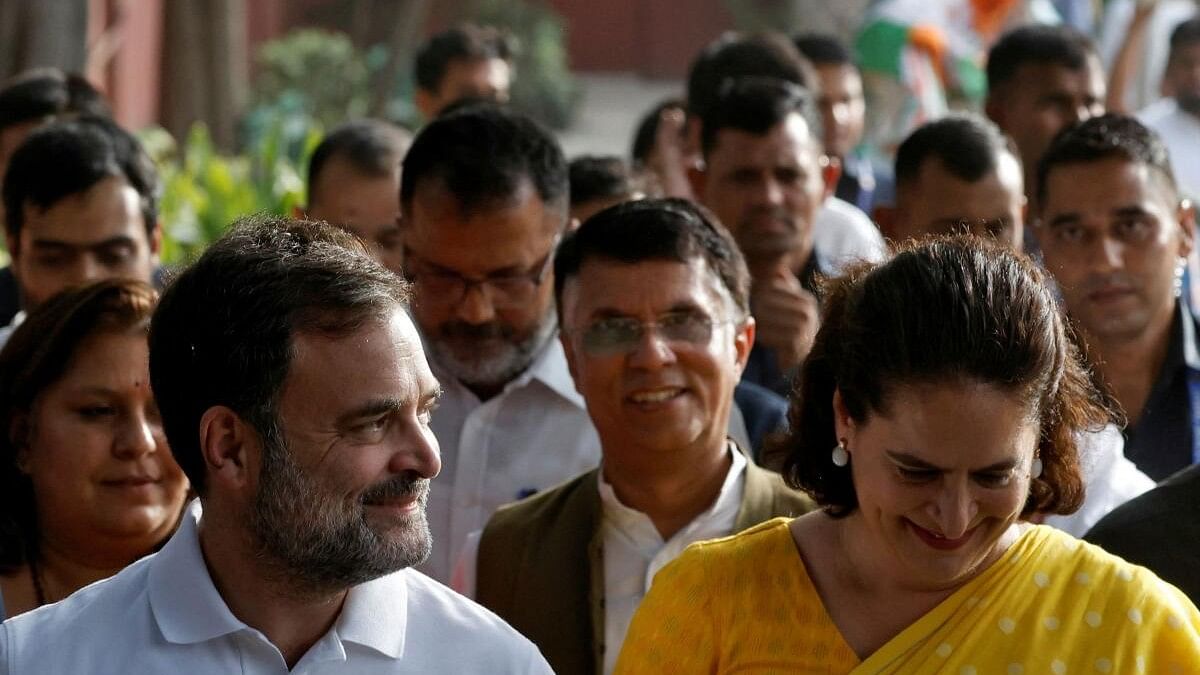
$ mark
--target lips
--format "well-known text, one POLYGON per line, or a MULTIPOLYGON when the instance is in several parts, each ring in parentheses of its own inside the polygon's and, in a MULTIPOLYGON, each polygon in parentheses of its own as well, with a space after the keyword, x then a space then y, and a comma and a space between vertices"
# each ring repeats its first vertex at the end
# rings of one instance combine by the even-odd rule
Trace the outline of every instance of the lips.
POLYGON ((942 551, 953 551, 959 549, 972 539, 978 527, 971 528, 958 538, 950 539, 940 534, 917 525, 906 519, 906 523, 917 537, 924 543, 932 548, 942 551))
POLYGON ((1090 301, 1097 303, 1104 303, 1116 301, 1132 295, 1134 292, 1132 288, 1121 286, 1107 286, 1090 291, 1087 296, 1090 301))
POLYGON ((652 407, 667 403, 681 396, 686 391, 683 387, 666 386, 661 387, 639 389, 626 396, 627 400, 635 405, 652 407))
POLYGON ((102 480, 101 483, 108 486, 117 487, 140 487, 159 483, 160 479, 147 476, 126 476, 102 480))

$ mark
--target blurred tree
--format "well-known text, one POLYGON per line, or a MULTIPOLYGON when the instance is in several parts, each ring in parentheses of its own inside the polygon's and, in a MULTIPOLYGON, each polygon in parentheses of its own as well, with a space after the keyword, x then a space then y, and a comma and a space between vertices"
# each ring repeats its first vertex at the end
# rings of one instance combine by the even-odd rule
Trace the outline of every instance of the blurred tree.
POLYGON ((72 72, 83 72, 86 60, 86 41, 88 14, 87 2, 80 0, 46 0, 35 2, 24 0, 0 0, 0 81, 30 68, 51 66, 72 72))

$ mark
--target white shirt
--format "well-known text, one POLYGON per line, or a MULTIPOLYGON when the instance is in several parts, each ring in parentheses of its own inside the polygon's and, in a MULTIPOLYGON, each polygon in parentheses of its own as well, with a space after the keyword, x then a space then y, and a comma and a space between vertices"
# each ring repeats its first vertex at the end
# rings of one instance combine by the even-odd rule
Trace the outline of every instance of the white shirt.
POLYGON ((680 555, 687 546, 697 541, 727 536, 732 533, 743 497, 746 460, 742 453, 730 448, 731 465, 717 497, 709 509, 699 515, 665 542, 648 516, 621 503, 610 484, 606 483, 602 470, 599 474, 599 491, 602 508, 602 533, 603 541, 605 636, 604 674, 612 673, 633 616, 659 570, 680 555))
POLYGON ((23 309, 15 314, 9 325, 0 328, 0 348, 6 345, 13 332, 21 325, 27 316, 23 309))
POLYGON ((551 338, 526 371, 505 386, 501 393, 482 403, 469 389, 444 372, 431 360, 430 366, 443 387, 443 395, 430 423, 441 449, 442 471, 432 482, 428 502, 428 517, 433 540, 433 555, 420 569, 433 578, 448 583, 454 562, 459 557, 470 533, 481 529, 499 506, 552 487, 597 466, 601 455, 599 441, 581 396, 576 392, 559 339, 551 338))
POLYGON ((1044 520, 1044 524, 1052 526, 1080 538, 1097 522, 1110 511, 1133 498, 1155 487, 1155 482, 1136 467, 1124 454, 1124 439, 1119 429, 1112 423, 1099 432, 1080 434, 1077 440, 1086 489, 1084 502, 1075 513, 1068 515, 1051 515, 1044 520))
POLYGON ((1158 133, 1168 151, 1171 164, 1178 186, 1185 196, 1194 199, 1200 196, 1200 118, 1180 108, 1173 98, 1165 98, 1153 103, 1138 114, 1138 118, 1148 127, 1158 133))
POLYGON ((837 274, 849 263, 860 260, 871 262, 879 262, 885 259, 887 252, 886 245, 880 231, 861 209, 841 199, 829 197, 818 212, 813 225, 814 249, 821 260, 829 265, 829 272, 837 274))
POLYGON ((36 673, 109 674, 268 674, 495 673, 552 673, 535 646, 492 613, 409 568, 351 588, 338 619, 289 672, 281 653, 262 633, 236 619, 214 586, 201 552, 196 526, 202 514, 195 501, 185 514, 180 529, 160 552, 138 561, 115 576, 86 587, 60 602, 33 610, 0 624, 0 675, 36 673))

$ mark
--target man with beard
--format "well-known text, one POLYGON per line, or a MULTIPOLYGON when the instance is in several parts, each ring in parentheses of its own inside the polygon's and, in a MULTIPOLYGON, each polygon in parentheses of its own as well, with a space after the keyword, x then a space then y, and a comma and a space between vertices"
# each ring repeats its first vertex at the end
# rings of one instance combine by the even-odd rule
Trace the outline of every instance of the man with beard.
POLYGON ((162 550, 54 605, 0 625, 0 673, 60 673, 293 672, 352 673, 446 672, 550 673, 538 650, 495 616, 409 568, 425 558, 431 546, 424 510, 429 481, 441 468, 428 417, 440 394, 405 308, 408 285, 369 257, 366 247, 346 233, 321 223, 270 221, 239 223, 175 281, 162 300, 150 325, 150 377, 171 449, 200 497, 184 514, 179 530, 162 550))
POLYGON ((435 547, 423 570, 438 580, 449 581, 452 565, 470 533, 481 528, 497 507, 549 487, 594 467, 600 459, 599 443, 580 396, 573 385, 556 331, 552 275, 553 251, 568 225, 568 166, 554 138, 530 119, 489 104, 474 104, 446 113, 421 130, 405 158, 401 182, 402 236, 406 271, 414 286, 413 316, 429 351, 431 365, 445 392, 431 425, 441 443, 444 471, 430 497, 429 516, 435 547))
POLYGON ((1194 209, 1188 201, 1180 198, 1166 150, 1157 136, 1132 117, 1106 115, 1088 120, 1058 137, 1044 155, 1037 173, 1038 233, 1046 265, 1060 287, 1067 311, 1079 331, 1098 383, 1127 417, 1125 453, 1144 473, 1159 481, 1195 462, 1200 453, 1200 440, 1194 427, 1200 419, 1200 354, 1196 320, 1179 299, 1184 265, 1194 243, 1194 209))
POLYGON ((1171 34, 1169 56, 1162 86, 1172 95, 1149 106, 1138 115, 1141 121, 1159 134, 1168 150, 1180 189, 1190 196, 1200 195, 1200 18, 1193 18, 1178 25, 1171 34))

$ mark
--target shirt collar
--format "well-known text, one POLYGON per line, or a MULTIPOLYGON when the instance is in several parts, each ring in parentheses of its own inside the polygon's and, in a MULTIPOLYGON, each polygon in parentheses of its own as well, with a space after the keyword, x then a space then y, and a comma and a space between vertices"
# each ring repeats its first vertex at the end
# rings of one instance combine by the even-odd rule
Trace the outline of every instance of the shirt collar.
MULTIPOLYGON (((627 531, 636 528, 638 523, 644 523, 648 518, 645 514, 622 503, 609 482, 604 478, 603 465, 597 473, 598 487, 604 518, 608 519, 620 530, 627 531)), ((735 488, 745 472, 747 461, 743 453, 738 450, 732 442, 727 442, 727 449, 731 456, 731 464, 717 496, 710 507, 693 519, 693 523, 702 522, 718 513, 723 512, 729 501, 739 495, 735 488)))
POLYGON ((1177 304, 1177 320, 1180 326, 1180 330, 1175 332, 1172 339, 1177 339, 1181 341, 1182 353, 1181 352, 1182 363, 1192 370, 1200 370, 1200 347, 1197 343, 1197 331, 1194 319, 1190 309, 1180 300, 1177 304))
MULTIPOLYGON (((152 612, 165 639, 173 644, 191 644, 204 642, 244 630, 254 630, 234 616, 212 582, 199 543, 198 526, 202 511, 198 498, 187 507, 178 530, 152 561, 147 584, 152 612)), ((413 571, 403 570, 359 585, 350 589, 334 629, 338 639, 364 646, 393 658, 399 658, 404 650, 407 616, 407 578, 413 571)))

